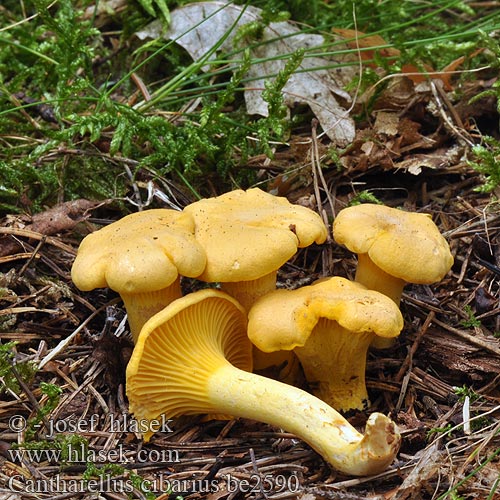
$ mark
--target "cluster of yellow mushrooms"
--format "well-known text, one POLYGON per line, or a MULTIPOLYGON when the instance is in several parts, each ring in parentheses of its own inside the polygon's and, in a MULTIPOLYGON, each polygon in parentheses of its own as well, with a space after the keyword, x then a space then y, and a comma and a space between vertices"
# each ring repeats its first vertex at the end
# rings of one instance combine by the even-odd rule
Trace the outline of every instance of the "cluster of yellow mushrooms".
POLYGON ((294 290, 276 289, 277 270, 301 248, 326 242, 328 230, 316 212, 257 189, 233 191, 218 197, 200 200, 180 210, 154 209, 134 213, 83 238, 72 269, 72 280, 83 291, 106 286, 118 292, 123 300, 135 346, 125 377, 131 413, 138 419, 172 418, 190 413, 250 418, 279 427, 303 439, 337 470, 353 475, 368 475, 380 472, 393 462, 402 440, 395 424, 383 414, 372 412, 362 435, 341 414, 353 409, 368 409, 369 402, 365 384, 366 350, 377 341, 387 345, 404 327, 398 303, 405 283, 433 283, 443 278, 453 263, 448 245, 429 216, 371 204, 347 207, 336 216, 332 230, 336 241, 359 255, 354 283, 342 277, 323 278, 312 284, 294 290), (206 288, 183 296, 180 284, 181 275, 221 286, 206 288), (298 358, 313 394, 293 385, 298 358), (254 372, 273 366, 280 367, 278 380, 254 372))

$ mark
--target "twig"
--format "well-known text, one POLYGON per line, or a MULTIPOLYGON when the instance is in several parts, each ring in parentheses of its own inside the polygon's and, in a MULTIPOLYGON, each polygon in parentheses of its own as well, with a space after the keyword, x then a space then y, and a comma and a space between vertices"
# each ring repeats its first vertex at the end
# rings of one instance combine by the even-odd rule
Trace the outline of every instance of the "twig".
POLYGON ((17 276, 23 276, 27 269, 31 264, 38 254, 40 249, 44 245, 46 241, 47 235, 44 234, 33 251, 32 251, 30 256, 19 271, 17 276))
POLYGON ((463 134, 454 124, 452 120, 447 115, 444 108, 445 106, 442 101, 443 95, 439 90, 439 86, 435 82, 434 80, 430 80, 430 87, 440 114, 446 126, 450 129, 451 133, 463 140, 468 146, 472 147, 474 144, 474 142, 463 134))
MULTIPOLYGON (((314 118, 312 128, 312 140, 311 159, 313 172, 318 176, 321 181, 322 186, 324 190, 331 208, 332 214, 335 214, 334 205, 334 201, 330 194, 329 189, 321 168, 318 144, 317 129, 318 123, 317 119, 314 118)), ((327 228, 329 224, 327 216, 321 205, 320 199, 317 200, 318 208, 327 228)), ((315 186, 315 194, 319 195, 319 187, 315 186)))
POLYGON ((122 299, 116 298, 111 301, 93 312, 71 333, 68 337, 64 339, 41 360, 39 364, 39 369, 41 369, 50 361, 67 347, 79 333, 95 316, 101 312, 107 307, 117 303, 122 299))
POLYGON ((76 250, 72 247, 63 243, 56 238, 51 237, 37 232, 25 229, 12 228, 6 227, 0 227, 0 234, 24 237, 33 239, 40 240, 44 239, 46 243, 50 244, 72 255, 76 255, 76 250))
POLYGON ((40 416, 43 422, 46 429, 48 430, 50 429, 50 425, 48 420, 42 412, 39 404, 36 398, 28 386, 24 381, 17 370, 14 361, 10 360, 11 364, 10 369, 16 380, 19 385, 27 397, 34 409, 40 416))
MULTIPOLYGON (((253 448, 249 448, 249 452, 252 465, 252 468, 255 474, 260 476, 259 468, 258 468, 255 455, 253 448)), ((268 499, 268 496, 265 491, 263 486, 263 482, 259 480, 259 486, 261 495, 266 499, 268 499)))
POLYGON ((415 339, 411 347, 409 352, 395 378, 395 382, 401 382, 404 376, 406 371, 410 368, 414 356, 419 346, 422 339, 435 317, 434 311, 431 311, 426 318, 415 339))

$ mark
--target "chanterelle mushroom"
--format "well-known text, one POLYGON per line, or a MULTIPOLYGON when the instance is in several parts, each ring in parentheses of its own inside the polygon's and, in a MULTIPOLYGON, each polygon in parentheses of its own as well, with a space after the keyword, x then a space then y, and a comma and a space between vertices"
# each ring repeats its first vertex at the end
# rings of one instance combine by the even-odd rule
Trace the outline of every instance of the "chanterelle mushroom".
MULTIPOLYGON (((355 279, 370 289, 376 290, 386 295, 399 305, 405 283, 430 284, 440 281, 447 273, 453 264, 453 258, 448 244, 428 214, 408 212, 385 206, 373 204, 362 204, 343 209, 338 214, 333 223, 333 236, 336 242, 346 247, 351 251, 358 254, 358 262, 355 279)), ((377 342, 373 345, 377 347, 389 347, 392 342, 377 342)))
POLYGON ((129 215, 86 236, 81 243, 71 271, 72 280, 79 289, 87 291, 97 288, 108 287, 119 293, 125 306, 132 335, 135 341, 145 321, 173 300, 181 296, 179 276, 195 277, 203 271, 206 263, 206 256, 201 246, 194 237, 194 221, 189 214, 169 209, 153 209, 129 215))
MULTIPOLYGON (((395 424, 381 413, 373 413, 368 420, 364 436, 351 426, 338 412, 314 396, 298 388, 249 372, 252 363, 250 342, 246 333, 246 315, 244 309, 232 297, 218 290, 206 289, 185 296, 176 300, 154 316, 144 325, 127 368, 127 393, 131 412, 141 422, 154 421, 162 415, 171 418, 187 414, 224 414, 253 419, 277 426, 295 434, 306 442, 338 470, 351 475, 367 475, 381 472, 392 462, 399 448, 400 436, 395 424)), ((148 431, 144 436, 147 441, 152 433, 148 431)))
POLYGON ((367 350, 375 336, 390 338, 398 336, 403 326, 403 318, 398 308, 391 299, 376 291, 367 290, 364 286, 341 277, 332 277, 295 290, 276 290, 259 299, 249 311, 248 337, 260 349, 268 353, 280 349, 294 350, 302 364, 304 372, 314 394, 338 410, 344 412, 354 409, 365 410, 369 403, 365 380, 365 373, 367 350))
POLYGON ((198 278, 207 282, 220 282, 223 289, 238 300, 247 310, 259 296, 276 288, 276 280, 277 270, 295 254, 298 248, 306 247, 314 243, 323 243, 327 237, 327 229, 319 215, 313 211, 303 206, 291 204, 286 198, 274 196, 257 188, 232 191, 217 197, 200 200, 185 207, 184 211, 192 215, 195 221, 195 236, 205 250, 207 257, 207 264, 203 272, 198 278))

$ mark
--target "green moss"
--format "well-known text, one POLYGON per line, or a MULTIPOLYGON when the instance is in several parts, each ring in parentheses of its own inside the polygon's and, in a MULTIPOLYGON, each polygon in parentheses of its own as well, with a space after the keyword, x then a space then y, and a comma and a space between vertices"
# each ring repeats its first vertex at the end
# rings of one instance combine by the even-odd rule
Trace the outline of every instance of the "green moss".
MULTIPOLYGON (((263 20, 240 28, 233 52, 229 55, 219 54, 209 74, 202 71, 203 62, 193 62, 179 46, 164 40, 144 42, 134 37, 134 32, 156 16, 168 23, 169 10, 188 1, 138 0, 128 3, 124 12, 112 15, 118 30, 111 33, 94 25, 91 0, 58 0, 35 0, 27 6, 15 1, 3 2, 0 38, 0 212, 36 211, 60 201, 82 197, 98 199, 127 197, 134 181, 161 177, 184 183, 195 195, 206 194, 207 178, 211 178, 223 189, 236 185, 247 186, 254 181, 254 173, 245 167, 248 157, 261 154, 272 155, 270 142, 285 140, 295 124, 287 116, 281 95, 282 86, 305 54, 299 51, 290 55, 287 66, 273 83, 268 83, 264 93, 270 112, 268 117, 251 117, 246 113, 243 96, 243 78, 252 62, 245 48, 250 39, 256 44, 265 24, 290 18, 313 26, 312 31, 330 32, 331 27, 355 28, 367 33, 377 33, 402 52, 392 67, 375 52, 376 63, 392 72, 407 61, 423 66, 424 61, 440 68, 460 55, 472 53, 480 45, 490 48, 478 57, 486 58, 499 52, 498 43, 491 37, 477 35, 498 29, 498 19, 488 13, 474 12, 462 1, 424 3, 365 0, 353 4, 348 0, 340 2, 263 0, 251 3, 263 9, 263 20), (133 96, 138 90, 131 78, 132 73, 140 76, 154 98, 133 107, 133 96), (189 114, 182 110, 188 102, 200 102, 189 114), (132 170, 133 178, 129 177, 124 165, 132 170)), ((487 188, 498 182, 492 161, 487 166, 487 188)), ((361 81, 373 86, 379 76, 368 68, 361 81)), ((324 50, 334 56, 338 46, 326 43, 324 50)))
POLYGON ((0 395, 11 391, 18 396, 21 391, 18 379, 18 377, 27 384, 28 384, 32 381, 37 370, 35 364, 31 362, 19 362, 15 364, 16 375, 13 370, 13 359, 15 355, 15 347, 18 343, 13 341, 4 344, 0 344, 0 395))

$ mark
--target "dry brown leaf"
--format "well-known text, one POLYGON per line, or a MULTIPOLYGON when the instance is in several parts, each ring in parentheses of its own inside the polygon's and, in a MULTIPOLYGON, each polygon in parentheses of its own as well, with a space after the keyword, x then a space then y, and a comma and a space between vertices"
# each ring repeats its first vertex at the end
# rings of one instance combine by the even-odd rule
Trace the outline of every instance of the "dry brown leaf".
POLYGON ((333 28, 332 31, 346 40, 347 45, 351 48, 355 48, 366 49, 373 48, 373 50, 362 50, 359 55, 362 60, 369 60, 373 59, 375 55, 375 51, 379 52, 380 56, 387 58, 395 58, 400 55, 400 51, 389 44, 384 38, 379 35, 368 35, 362 32, 351 29, 333 28))
POLYGON ((393 497, 392 495, 392 500, 416 500, 421 497, 421 490, 425 487, 428 480, 438 474, 438 471, 445 468, 446 460, 446 454, 443 450, 439 449, 439 443, 434 442, 421 452, 418 462, 402 483, 393 497))
POLYGON ((98 203, 94 201, 90 201, 85 199, 79 199, 73 201, 65 202, 43 212, 37 214, 32 217, 32 223, 27 227, 31 230, 46 235, 51 235, 71 229, 79 222, 85 218, 88 210, 95 207, 98 203))
POLYGON ((383 134, 387 136, 397 136, 399 129, 399 122, 400 120, 398 114, 388 112, 380 111, 376 113, 376 120, 374 126, 374 130, 379 134, 383 134))
MULTIPOLYGON (((81 199, 65 202, 43 212, 34 215, 31 219, 31 223, 25 225, 23 229, 48 236, 72 229, 89 215, 88 211, 98 205, 98 202, 81 199)), ((4 236, 0 238, 0 256, 4 256, 9 255, 19 250, 20 246, 17 239, 14 239, 8 236, 4 236)))
MULTIPOLYGON (((400 51, 392 46, 384 38, 379 35, 368 35, 362 32, 350 29, 333 28, 333 32, 343 38, 348 46, 353 49, 364 49, 359 51, 358 57, 363 61, 368 61, 367 66, 374 68, 378 66, 373 62, 376 52, 383 58, 388 60, 389 65, 400 56, 400 51), (370 48, 374 50, 365 50, 370 48)), ((421 83, 428 80, 429 78, 442 80, 445 91, 451 91, 453 88, 451 79, 455 71, 469 58, 473 58, 485 49, 480 48, 468 56, 462 56, 453 61, 438 72, 430 65, 425 63, 421 66, 417 66, 412 64, 404 64, 401 68, 401 74, 405 75, 415 84, 421 83), (426 73, 432 73, 430 76, 426 73)))
MULTIPOLYGON (((163 34, 160 22, 154 22, 136 34, 141 39, 163 37, 173 40, 184 48, 195 61, 199 60, 230 31, 220 50, 225 51, 234 51, 233 43, 239 27, 261 19, 261 9, 251 6, 245 7, 213 1, 188 4, 171 12, 171 23, 167 32, 163 34)), ((323 68, 333 65, 335 61, 320 57, 315 57, 308 54, 303 60, 299 68, 290 77, 283 89, 284 101, 290 109, 298 102, 309 106, 317 118, 328 137, 342 147, 353 140, 355 132, 354 123, 349 114, 337 101, 337 96, 349 103, 350 95, 340 87, 338 73, 323 68)), ((271 23, 264 28, 260 43, 248 47, 253 63, 246 77, 245 90, 245 100, 248 113, 267 116, 268 112, 267 102, 262 97, 266 82, 274 80, 276 74, 283 70, 290 55, 300 49, 308 49, 321 46, 325 41, 321 35, 305 34, 289 22, 271 23)), ((203 69, 207 72, 210 67, 207 63, 203 69)), ((353 71, 346 67, 345 72, 353 71)))

